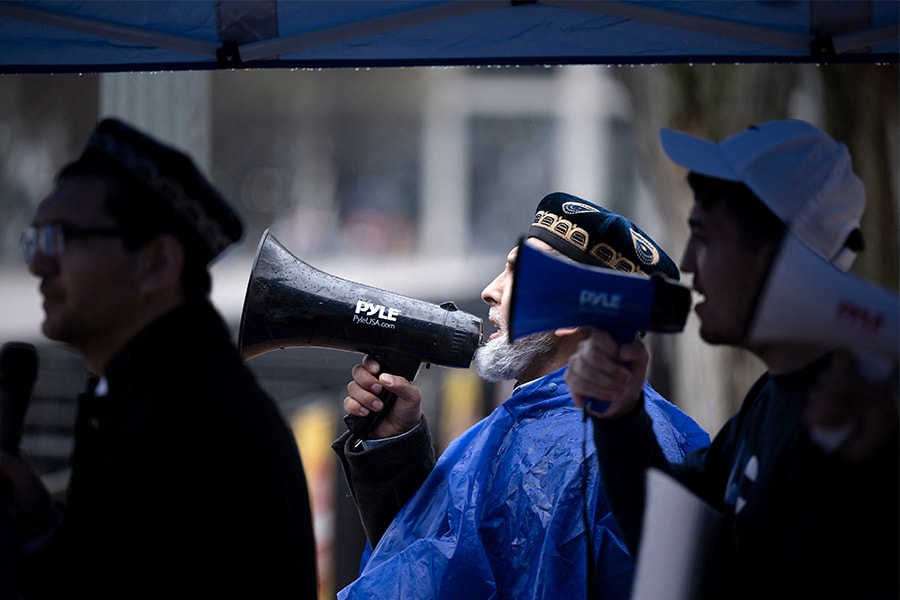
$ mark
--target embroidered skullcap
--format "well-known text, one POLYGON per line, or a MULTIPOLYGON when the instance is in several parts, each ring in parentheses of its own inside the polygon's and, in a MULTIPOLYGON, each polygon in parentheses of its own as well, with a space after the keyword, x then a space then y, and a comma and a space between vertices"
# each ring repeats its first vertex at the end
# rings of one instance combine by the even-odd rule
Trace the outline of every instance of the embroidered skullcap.
POLYGON ((629 219, 578 197, 562 192, 554 192, 544 197, 539 203, 527 236, 542 240, 566 256, 580 263, 647 275, 662 275, 676 281, 680 279, 680 273, 676 264, 658 244, 629 219))

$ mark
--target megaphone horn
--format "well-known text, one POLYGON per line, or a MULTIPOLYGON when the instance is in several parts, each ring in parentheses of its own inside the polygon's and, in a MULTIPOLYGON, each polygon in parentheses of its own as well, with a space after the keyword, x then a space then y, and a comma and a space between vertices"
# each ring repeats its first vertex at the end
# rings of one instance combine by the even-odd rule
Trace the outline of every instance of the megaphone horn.
MULTIPOLYGON (((438 305, 404 296, 330 275, 312 267, 289 252, 267 228, 259 243, 244 301, 237 347, 245 361, 268 352, 293 347, 320 347, 369 354, 378 360, 383 370, 413 380, 422 363, 458 368, 468 368, 482 338, 482 322, 480 318, 460 310, 450 301, 438 305)), ((365 420, 348 415, 344 418, 349 428, 361 438, 388 411, 395 398, 385 395, 383 409, 368 416, 365 420)))

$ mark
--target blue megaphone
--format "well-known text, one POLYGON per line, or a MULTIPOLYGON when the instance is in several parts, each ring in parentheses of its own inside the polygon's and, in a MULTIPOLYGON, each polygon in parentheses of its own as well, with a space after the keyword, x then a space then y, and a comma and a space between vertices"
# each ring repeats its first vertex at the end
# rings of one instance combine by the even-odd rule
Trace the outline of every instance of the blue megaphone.
POLYGON ((586 265, 552 255, 533 247, 521 240, 519 244, 513 282, 508 331, 510 342, 531 334, 553 330, 562 327, 593 327, 606 330, 621 344, 634 339, 638 332, 652 331, 670 333, 683 331, 692 302, 691 291, 686 287, 665 277, 626 273, 607 268, 586 265))
MULTIPOLYGON (((527 244, 524 239, 519 242, 512 287, 508 332, 510 343, 522 337, 563 327, 592 327, 607 330, 620 345, 647 331, 673 333, 683 331, 692 301, 691 293, 688 288, 661 275, 648 276, 585 265, 544 252, 527 244)), ((593 398, 583 398, 585 406, 598 413, 606 409, 608 402, 593 398)))

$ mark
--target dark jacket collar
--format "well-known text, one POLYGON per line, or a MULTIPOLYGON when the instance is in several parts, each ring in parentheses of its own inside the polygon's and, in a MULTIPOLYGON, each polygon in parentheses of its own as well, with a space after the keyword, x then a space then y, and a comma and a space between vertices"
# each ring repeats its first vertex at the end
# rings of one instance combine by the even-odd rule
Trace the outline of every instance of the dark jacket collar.
POLYGON ((148 325, 114 354, 106 366, 104 373, 112 393, 121 387, 122 383, 127 380, 129 385, 133 385, 142 379, 167 371, 170 365, 177 364, 203 353, 212 347, 231 343, 230 333, 222 318, 209 301, 205 299, 187 301, 148 325))

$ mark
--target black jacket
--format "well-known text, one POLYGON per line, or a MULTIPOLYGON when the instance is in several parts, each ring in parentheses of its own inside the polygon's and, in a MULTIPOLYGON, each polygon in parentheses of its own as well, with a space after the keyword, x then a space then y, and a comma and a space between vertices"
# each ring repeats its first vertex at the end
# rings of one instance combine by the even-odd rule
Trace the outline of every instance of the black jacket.
POLYGON ((345 432, 331 445, 340 460, 347 483, 359 514, 361 523, 372 548, 374 548, 402 506, 413 496, 435 466, 436 457, 430 429, 424 413, 420 426, 395 440, 383 441, 377 447, 363 451, 357 444, 359 440, 349 431, 345 432))
POLYGON ((79 398, 71 477, 61 530, 39 553, 25 561, 20 581, 25 598, 270 598, 316 599, 315 551, 307 482, 293 435, 272 399, 265 394, 241 360, 218 313, 207 301, 185 304, 146 328, 111 359, 106 372, 109 394, 96 398, 90 390, 79 398))
POLYGON ((830 360, 828 356, 794 372, 775 376, 763 374, 744 399, 740 411, 727 422, 707 448, 689 453, 682 464, 667 463, 659 451, 647 415, 640 410, 613 420, 595 419, 595 438, 608 501, 631 550, 639 544, 644 506, 644 470, 650 466, 665 470, 723 515, 722 536, 707 565, 709 597, 734 599, 753 598, 879 599, 900 597, 897 574, 900 557, 900 440, 896 434, 866 460, 854 462, 819 449, 811 440, 802 418, 808 392, 830 360))

